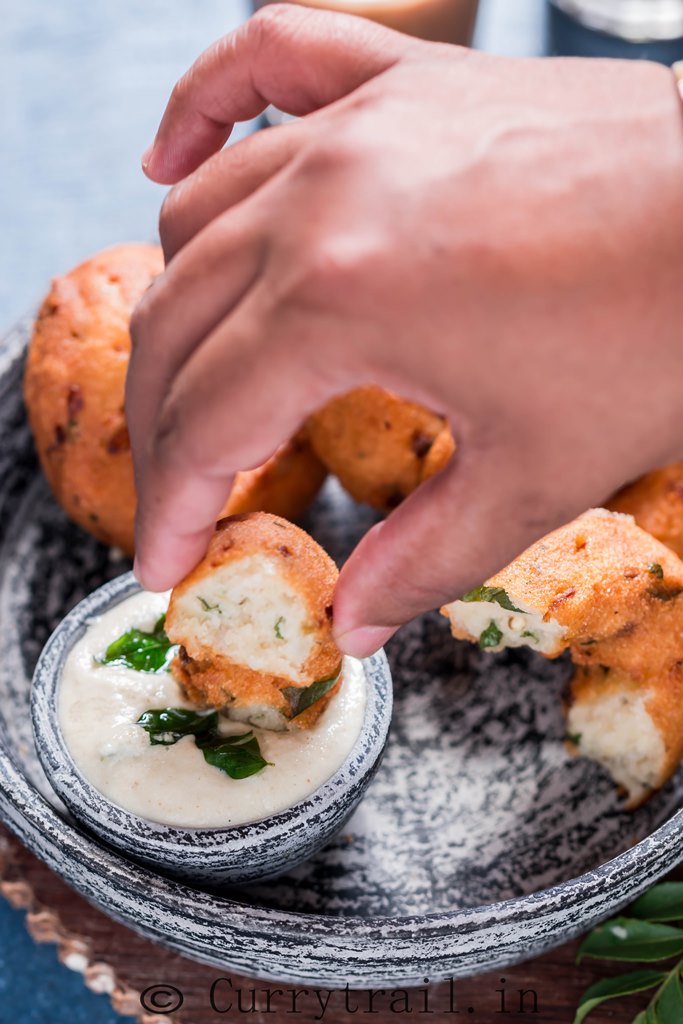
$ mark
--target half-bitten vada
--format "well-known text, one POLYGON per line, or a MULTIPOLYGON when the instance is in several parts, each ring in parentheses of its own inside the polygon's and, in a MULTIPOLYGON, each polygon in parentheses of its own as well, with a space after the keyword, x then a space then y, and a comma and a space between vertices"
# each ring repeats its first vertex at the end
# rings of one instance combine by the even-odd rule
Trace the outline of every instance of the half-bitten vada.
POLYGON ((635 524, 632 517, 595 508, 541 539, 481 587, 441 609, 450 622, 453 636, 479 643, 484 650, 499 651, 507 647, 527 646, 553 659, 568 649, 577 665, 606 665, 639 680, 669 671, 683 656, 683 563, 673 552, 635 524))
POLYGON ((229 517, 219 522, 204 559, 172 592, 165 627, 171 641, 182 646, 171 668, 189 697, 195 703, 225 710, 230 717, 269 729, 302 728, 313 726, 340 684, 342 657, 332 638, 332 600, 338 572, 333 560, 307 533, 285 520, 264 512, 229 517))
POLYGON ((667 782, 677 769, 683 757, 683 664, 679 663, 660 675, 655 674, 637 681, 623 672, 604 666, 579 666, 570 687, 570 697, 566 711, 568 739, 575 753, 591 758, 603 766, 626 795, 627 807, 634 808, 667 782))

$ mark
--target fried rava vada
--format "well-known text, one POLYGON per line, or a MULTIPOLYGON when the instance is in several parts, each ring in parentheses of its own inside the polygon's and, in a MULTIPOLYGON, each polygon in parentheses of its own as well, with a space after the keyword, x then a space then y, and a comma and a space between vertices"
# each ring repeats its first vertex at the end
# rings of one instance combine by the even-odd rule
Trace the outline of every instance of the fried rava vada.
POLYGON ((683 563, 673 552, 637 526, 631 517, 599 509, 590 511, 538 541, 483 586, 441 609, 450 621, 454 636, 478 642, 483 648, 495 651, 508 647, 528 646, 551 658, 569 649, 576 664, 601 664, 620 669, 638 680, 668 667, 683 656, 683 563))
POLYGON ((124 411, 124 388, 130 350, 129 322, 132 309, 163 267, 162 253, 158 246, 130 243, 107 249, 55 280, 40 309, 28 351, 24 380, 25 402, 40 462, 54 496, 72 520, 103 542, 132 553, 135 492, 130 446, 124 411))
MULTIPOLYGON (((25 400, 39 458, 53 494, 71 519, 103 542, 133 555, 136 497, 131 453, 124 409, 124 390, 131 346, 129 323, 133 308, 164 265, 160 247, 131 243, 108 248, 54 281, 37 318, 29 347, 24 382, 25 400)), ((327 474, 303 431, 282 446, 262 466, 237 474, 221 515, 261 510, 297 520, 313 501, 327 474)))
POLYGON ((332 600, 338 572, 334 562, 307 533, 283 519, 263 512, 228 517, 219 522, 204 559, 172 592, 165 627, 171 641, 182 646, 171 668, 190 699, 197 704, 223 709, 230 717, 269 729, 308 728, 315 723, 340 684, 342 657, 332 638, 332 600))
POLYGON ((301 430, 294 437, 284 444, 262 465, 253 469, 237 473, 228 499, 221 513, 221 517, 248 512, 266 511, 284 519, 297 520, 304 514, 316 497, 327 475, 327 471, 313 450, 305 430, 301 430))
POLYGON ((453 454, 455 445, 450 429, 444 417, 375 385, 360 387, 333 399, 309 418, 307 425, 312 445, 319 458, 355 500, 369 505, 382 512, 389 512, 428 478, 443 469, 453 454))
POLYGON ((683 755, 683 563, 674 552, 638 526, 629 515, 593 509, 533 545, 505 569, 460 600, 443 607, 455 637, 478 642, 482 648, 494 651, 526 645, 552 659, 569 650, 576 667, 567 708, 568 735, 575 750, 601 763, 627 795, 628 806, 635 807, 674 773, 683 755))
POLYGON ((638 525, 669 547, 683 559, 683 462, 678 462, 652 472, 620 490, 607 504, 611 510, 633 515, 638 525))
POLYGON ((576 753, 589 757, 602 765, 626 795, 627 806, 632 809, 639 805, 675 773, 683 757, 683 663, 677 663, 659 674, 653 673, 636 680, 627 674, 604 665, 578 666, 570 688, 570 696, 566 710, 568 738, 576 753))

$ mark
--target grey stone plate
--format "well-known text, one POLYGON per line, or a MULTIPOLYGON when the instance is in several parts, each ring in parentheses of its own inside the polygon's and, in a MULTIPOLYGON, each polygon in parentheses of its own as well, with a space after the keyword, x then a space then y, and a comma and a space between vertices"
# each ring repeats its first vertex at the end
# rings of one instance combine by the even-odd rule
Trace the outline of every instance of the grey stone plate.
MULTIPOLYGON (((0 356, 0 618, 4 653, 0 665, 0 814, 33 851, 91 901, 144 934, 190 956, 254 976, 342 987, 407 983, 471 973, 531 956, 580 932, 630 900, 683 857, 682 775, 633 815, 623 811, 607 776, 586 759, 570 759, 564 751, 560 697, 568 675, 568 666, 514 651, 494 658, 450 639, 445 620, 430 615, 409 627, 387 647, 394 681, 394 720, 384 762, 344 833, 309 861, 276 880, 229 891, 190 888, 123 857, 83 830, 60 804, 42 774, 33 744, 29 711, 29 681, 42 646, 62 616, 95 587, 130 568, 65 520, 38 473, 20 397, 20 381, 26 325, 6 338, 0 356)), ((341 561, 371 519, 330 485, 312 511, 308 528, 341 561)))

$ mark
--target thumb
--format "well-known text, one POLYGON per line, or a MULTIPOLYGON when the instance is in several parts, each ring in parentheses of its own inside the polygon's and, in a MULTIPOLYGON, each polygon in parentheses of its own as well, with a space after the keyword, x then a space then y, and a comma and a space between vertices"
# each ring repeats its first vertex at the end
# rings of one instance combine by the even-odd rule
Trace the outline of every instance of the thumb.
POLYGON ((540 536, 561 523, 563 513, 549 512, 545 518, 542 510, 508 459, 470 457, 456 455, 446 470, 424 483, 390 517, 370 530, 356 548, 340 573, 334 604, 335 638, 342 652, 357 657, 367 657, 385 643, 401 625, 420 614, 456 599, 494 574, 540 536), (519 514, 533 499, 535 510, 533 518, 519 514))

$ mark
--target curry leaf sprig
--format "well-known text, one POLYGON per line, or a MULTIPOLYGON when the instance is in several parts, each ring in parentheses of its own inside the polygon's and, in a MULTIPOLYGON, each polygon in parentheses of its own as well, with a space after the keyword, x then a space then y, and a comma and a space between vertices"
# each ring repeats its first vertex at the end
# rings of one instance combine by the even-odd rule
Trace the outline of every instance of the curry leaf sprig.
POLYGON ((95 660, 99 665, 118 665, 138 671, 155 673, 167 670, 178 649, 177 645, 172 644, 165 632, 165 613, 156 622, 151 633, 136 628, 129 630, 110 644, 103 655, 95 660))
POLYGON ((258 741, 252 731, 225 736, 218 733, 218 713, 214 711, 206 713, 183 708, 147 709, 136 722, 148 733, 152 745, 173 745, 185 736, 193 736, 196 746, 201 750, 207 764, 218 768, 233 779, 242 779, 253 775, 271 763, 263 759, 258 741))
MULTIPOLYGON (((671 923, 683 921, 683 882, 667 882, 656 885, 632 905, 628 916, 617 917, 599 926, 590 933, 579 948, 577 962, 587 958, 636 963, 652 963, 683 957, 683 928, 671 923)), ((679 959, 669 970, 641 969, 600 981, 588 988, 581 998, 573 1024, 582 1024, 594 1008, 607 1000, 643 992, 655 990, 647 1007, 635 1017, 633 1024, 681 1024, 683 1020, 683 959, 679 959)))

